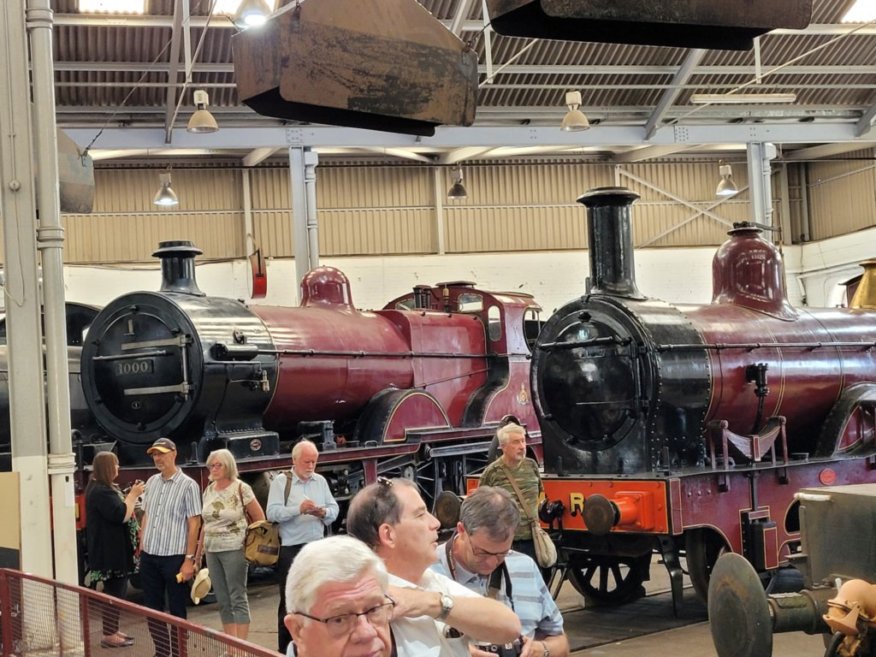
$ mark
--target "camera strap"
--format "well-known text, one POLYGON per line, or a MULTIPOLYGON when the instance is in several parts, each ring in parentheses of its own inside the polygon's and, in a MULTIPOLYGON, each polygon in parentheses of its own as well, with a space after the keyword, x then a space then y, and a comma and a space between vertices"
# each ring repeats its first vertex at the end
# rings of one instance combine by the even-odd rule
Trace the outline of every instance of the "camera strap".
MULTIPOLYGON (((504 582, 504 593, 513 612, 514 610, 514 604, 512 594, 512 585, 510 576, 504 559, 501 564, 490 574, 487 586, 486 597, 497 599, 498 595, 501 590, 504 582)), ((458 535, 455 530, 451 537, 445 544, 445 554, 450 575, 453 580, 458 582, 455 560, 452 553, 452 546, 458 535)))

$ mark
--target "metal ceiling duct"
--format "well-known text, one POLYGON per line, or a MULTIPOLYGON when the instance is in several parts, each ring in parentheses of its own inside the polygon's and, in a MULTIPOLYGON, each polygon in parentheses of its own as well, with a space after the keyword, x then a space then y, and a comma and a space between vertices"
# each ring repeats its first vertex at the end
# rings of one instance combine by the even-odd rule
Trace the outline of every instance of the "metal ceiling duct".
POLYGON ((608 3, 604 0, 485 0, 493 29, 503 35, 577 41, 608 42, 698 48, 745 50, 752 47, 754 37, 776 28, 802 29, 808 26, 812 12, 812 0, 772 0, 765 2, 741 0, 614 0, 608 3))
POLYGON ((474 122, 477 96, 477 55, 414 0, 323 0, 290 5, 274 14, 265 25, 243 31, 232 38, 237 89, 242 101, 260 114, 284 119, 431 136, 438 125, 470 125, 474 122))

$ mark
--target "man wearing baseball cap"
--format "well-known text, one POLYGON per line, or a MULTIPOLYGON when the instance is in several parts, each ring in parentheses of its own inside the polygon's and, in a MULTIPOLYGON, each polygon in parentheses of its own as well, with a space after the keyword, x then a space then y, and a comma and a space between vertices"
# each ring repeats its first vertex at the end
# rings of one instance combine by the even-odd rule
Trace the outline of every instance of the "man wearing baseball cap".
MULTIPOLYGON (((194 560, 200 527, 201 497, 197 483, 176 466, 177 449, 174 442, 168 438, 158 438, 146 452, 151 456, 158 472, 147 480, 144 495, 144 516, 142 521, 140 573, 145 606, 164 612, 166 595, 169 614, 186 619, 187 582, 193 577, 195 570, 194 560)), ((149 628, 155 647, 156 657, 168 657, 176 637, 164 624, 150 619, 149 628)))

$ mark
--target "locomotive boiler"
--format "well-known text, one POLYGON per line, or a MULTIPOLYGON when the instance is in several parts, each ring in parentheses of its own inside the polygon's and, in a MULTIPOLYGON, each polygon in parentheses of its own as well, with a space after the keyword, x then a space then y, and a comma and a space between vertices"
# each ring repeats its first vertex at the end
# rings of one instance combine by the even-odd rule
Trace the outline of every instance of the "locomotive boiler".
POLYGON ((188 242, 163 242, 155 254, 162 262, 161 291, 127 293, 108 304, 94 319, 82 350, 82 377, 85 399, 104 431, 115 440, 125 480, 141 475, 135 470, 150 465, 144 450, 160 435, 174 438, 189 466, 205 482, 204 460, 212 449, 229 448, 248 477, 288 467, 288 445, 301 436, 313 436, 321 450, 320 466, 343 498, 381 473, 416 478, 430 498, 446 488, 461 489, 464 474, 483 463, 490 439, 503 415, 515 414, 539 436, 529 393, 527 330, 537 330, 539 307, 528 294, 485 292, 464 281, 419 287, 376 312, 355 309, 348 280, 338 269, 320 266, 302 280, 300 307, 257 306, 203 294, 196 284, 194 259, 201 251, 188 242))
POLYGON ((876 397, 876 314, 868 309, 796 309, 787 300, 781 254, 752 224, 737 224, 713 259, 713 301, 705 306, 679 306, 643 296, 635 282, 631 232, 631 207, 638 195, 623 188, 601 188, 583 195, 579 201, 587 207, 591 271, 588 292, 556 311, 543 328, 535 346, 531 373, 533 396, 542 432, 547 494, 561 529, 571 580, 583 594, 618 604, 637 594, 648 575, 652 551, 660 551, 670 574, 675 605, 681 600, 683 556, 695 591, 705 598, 712 566, 723 551, 741 553, 761 572, 777 569, 798 549, 800 526, 796 490, 874 480, 874 401, 876 397))

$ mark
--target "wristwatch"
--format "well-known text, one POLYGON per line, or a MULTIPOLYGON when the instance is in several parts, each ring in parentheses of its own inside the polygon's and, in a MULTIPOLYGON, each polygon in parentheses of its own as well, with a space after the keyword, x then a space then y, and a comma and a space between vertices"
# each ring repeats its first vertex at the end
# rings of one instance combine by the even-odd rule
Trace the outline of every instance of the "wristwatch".
POLYGON ((437 620, 442 621, 446 620, 454 606, 454 598, 445 593, 441 593, 440 596, 441 611, 437 617, 437 620))
POLYGON ((187 554, 186 553, 185 558, 193 561, 195 560, 195 555, 193 554, 187 554))

